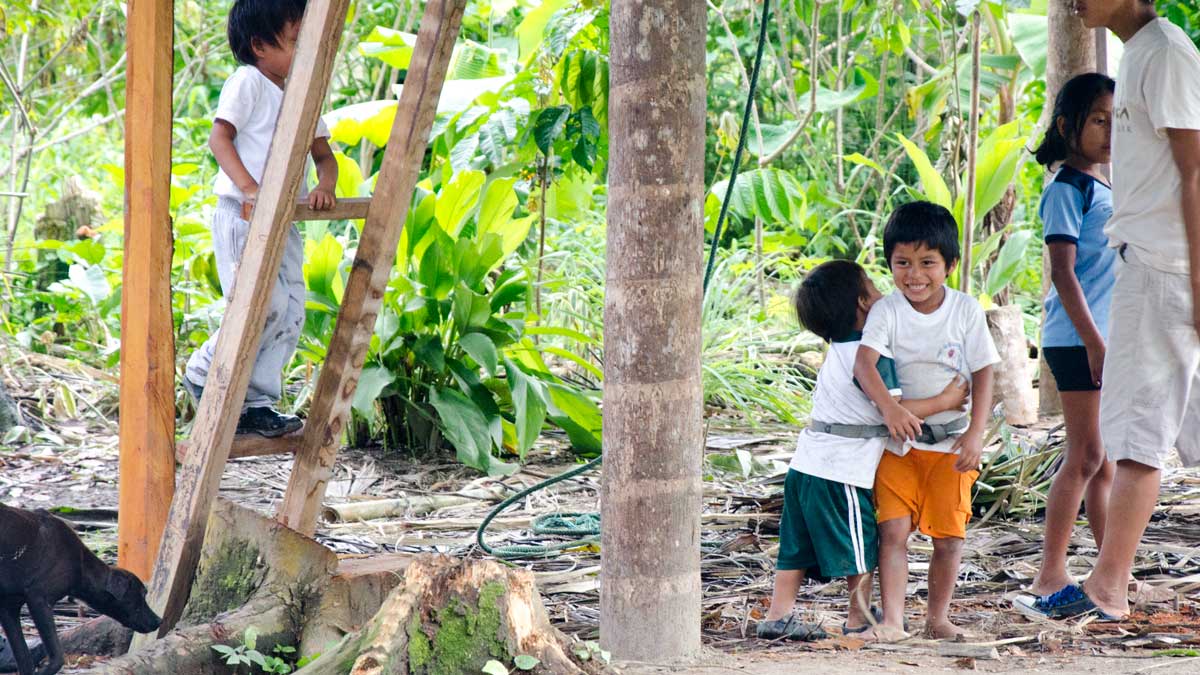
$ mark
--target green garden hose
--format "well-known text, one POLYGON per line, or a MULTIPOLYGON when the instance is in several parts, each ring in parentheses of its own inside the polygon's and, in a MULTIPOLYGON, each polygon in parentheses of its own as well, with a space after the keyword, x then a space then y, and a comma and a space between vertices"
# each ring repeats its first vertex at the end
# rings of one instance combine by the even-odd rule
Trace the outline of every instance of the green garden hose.
MULTIPOLYGON (((534 519, 531 525, 534 535, 572 536, 578 538, 563 543, 540 545, 507 545, 493 548, 486 543, 484 535, 490 522, 511 505, 531 494, 590 470, 601 463, 602 456, 573 469, 538 483, 504 500, 489 512, 476 531, 476 539, 480 548, 487 553, 501 559, 522 559, 554 556, 565 550, 598 543, 600 532, 600 513, 583 513, 545 514, 534 519)), ((706 293, 715 265, 715 260, 745 147, 767 34, 771 2, 764 2, 762 12, 757 49, 748 85, 748 94, 744 108, 741 128, 728 183, 710 246, 710 251, 702 286, 702 293, 706 293)))

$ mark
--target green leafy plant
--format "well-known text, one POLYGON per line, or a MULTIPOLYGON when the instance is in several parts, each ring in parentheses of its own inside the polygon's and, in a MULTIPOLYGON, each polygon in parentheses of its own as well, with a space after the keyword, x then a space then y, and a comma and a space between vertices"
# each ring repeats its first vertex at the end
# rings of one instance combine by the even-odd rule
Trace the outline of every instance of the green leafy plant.
POLYGON ((240 671, 241 666, 246 666, 246 672, 251 673, 256 665, 264 673, 275 673, 285 675, 292 672, 293 668, 284 657, 291 658, 295 653, 295 647, 283 645, 276 646, 273 650, 273 655, 265 655, 257 650, 258 630, 253 626, 246 629, 241 644, 232 647, 224 645, 215 645, 211 648, 224 658, 226 664, 232 666, 234 674, 240 671))

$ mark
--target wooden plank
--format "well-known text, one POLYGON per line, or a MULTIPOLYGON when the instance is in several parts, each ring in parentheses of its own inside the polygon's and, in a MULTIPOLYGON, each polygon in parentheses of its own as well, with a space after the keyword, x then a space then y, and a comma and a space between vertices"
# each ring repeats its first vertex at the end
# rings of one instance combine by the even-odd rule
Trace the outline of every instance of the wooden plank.
POLYGON ((297 202, 292 218, 293 221, 323 220, 366 219, 371 201, 371 198, 338 198, 334 209, 318 211, 309 207, 306 201, 297 202))
POLYGON ((362 231, 355 260, 348 279, 336 327, 319 376, 304 436, 278 516, 282 524, 309 535, 313 534, 326 485, 332 470, 384 293, 393 265, 395 253, 418 178, 452 50, 461 24, 465 0, 431 0, 427 4, 377 182, 377 191, 362 231))
POLYGON ((145 580, 149 578, 163 533, 174 490, 174 346, 170 277, 173 241, 169 210, 171 155, 173 55, 173 0, 131 0, 128 7, 127 73, 125 131, 125 251, 123 271, 121 326, 119 506, 118 529, 118 563, 145 580))
MULTIPOLYGON (((281 260, 302 175, 342 33, 349 0, 309 0, 302 24, 292 65, 238 275, 220 332, 214 360, 193 427, 192 446, 178 475, 177 490, 147 596, 150 606, 164 618, 158 636, 166 635, 178 621, 189 594, 204 537, 207 520, 230 449, 264 323, 265 314, 281 260)), ((138 636, 133 648, 143 646, 152 637, 138 636)))
MULTIPOLYGON (((255 434, 235 435, 231 444, 228 459, 264 456, 295 454, 303 437, 303 428, 295 432, 276 438, 268 438, 255 434)), ((175 453, 175 461, 183 465, 194 444, 187 440, 178 442, 175 453)))

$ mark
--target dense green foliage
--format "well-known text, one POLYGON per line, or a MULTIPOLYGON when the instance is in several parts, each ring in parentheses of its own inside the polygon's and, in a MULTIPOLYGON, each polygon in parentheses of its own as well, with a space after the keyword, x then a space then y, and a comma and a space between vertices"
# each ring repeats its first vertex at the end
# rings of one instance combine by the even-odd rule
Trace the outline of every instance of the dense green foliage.
MULTIPOLYGON (((463 462, 487 472, 508 470, 505 456, 522 457, 547 423, 564 430, 577 450, 592 455, 599 447, 608 107, 608 7, 602 0, 470 0, 427 158, 356 399, 355 443, 378 439, 391 446, 428 447, 447 439, 463 462)), ((776 0, 754 121, 715 280, 705 304, 704 381, 708 403, 748 417, 799 421, 806 405, 806 379, 792 357, 814 341, 796 330, 786 295, 802 271, 833 256, 858 259, 887 287, 880 259, 880 224, 894 205, 917 195, 946 204, 963 221, 970 89, 970 20, 949 3, 776 0)), ((124 4, 115 0, 39 1, 0 8, 0 212, 4 226, 3 339, 114 369, 119 354, 123 184, 124 4), (95 195, 99 215, 85 223, 76 209, 57 231, 45 217, 73 178, 95 195)), ((1043 176, 1026 151, 1039 136, 1045 62, 1045 0, 977 3, 983 22, 977 218, 971 223, 973 263, 961 279, 987 302, 1020 304, 1035 336, 1041 282, 1036 205, 1043 176)), ((228 0, 182 0, 176 4, 174 164, 171 206, 175 223, 174 308, 179 363, 212 331, 223 306, 210 247, 207 221, 216 166, 205 144, 222 82, 236 67, 223 38, 228 0)), ((423 7, 419 0, 353 2, 326 110, 340 167, 339 196, 371 193, 423 7)), ((708 227, 714 224, 738 134, 761 5, 741 0, 709 0, 708 227)), ((358 235, 357 224, 344 221, 303 225, 310 304, 300 348, 288 374, 290 406, 303 410, 325 351, 358 235)), ((1186 0, 1159 2, 1161 11, 1200 40, 1200 10, 1186 0)))

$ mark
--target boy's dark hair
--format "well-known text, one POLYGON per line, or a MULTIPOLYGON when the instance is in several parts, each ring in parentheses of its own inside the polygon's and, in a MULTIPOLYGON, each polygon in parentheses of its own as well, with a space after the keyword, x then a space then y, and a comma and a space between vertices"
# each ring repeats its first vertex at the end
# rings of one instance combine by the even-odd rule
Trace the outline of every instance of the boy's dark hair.
POLYGON ((798 288, 794 297, 794 304, 799 322, 809 331, 828 342, 846 337, 854 330, 857 317, 858 300, 867 296, 865 270, 855 262, 843 260, 834 260, 819 265, 808 274, 798 288))
POLYGON ((1045 167, 1068 158, 1071 149, 1078 146, 1080 136, 1086 124, 1094 102, 1101 96, 1115 93, 1115 81, 1106 75, 1099 73, 1086 73, 1074 77, 1064 84, 1056 97, 1053 114, 1043 141, 1034 152, 1037 162, 1045 167), (1063 130, 1059 130, 1058 120, 1063 119, 1063 130))
POLYGON ((246 65, 255 65, 257 60, 253 47, 255 39, 273 46, 278 46, 278 38, 288 23, 301 21, 307 0, 235 0, 228 17, 227 28, 227 39, 236 59, 246 65))
POLYGON ((958 237, 958 226, 951 212, 944 207, 927 201, 915 201, 901 206, 894 211, 886 224, 883 236, 885 257, 890 269, 892 253, 897 244, 922 244, 928 248, 939 251, 946 263, 947 267, 954 265, 960 258, 960 249, 958 237))

